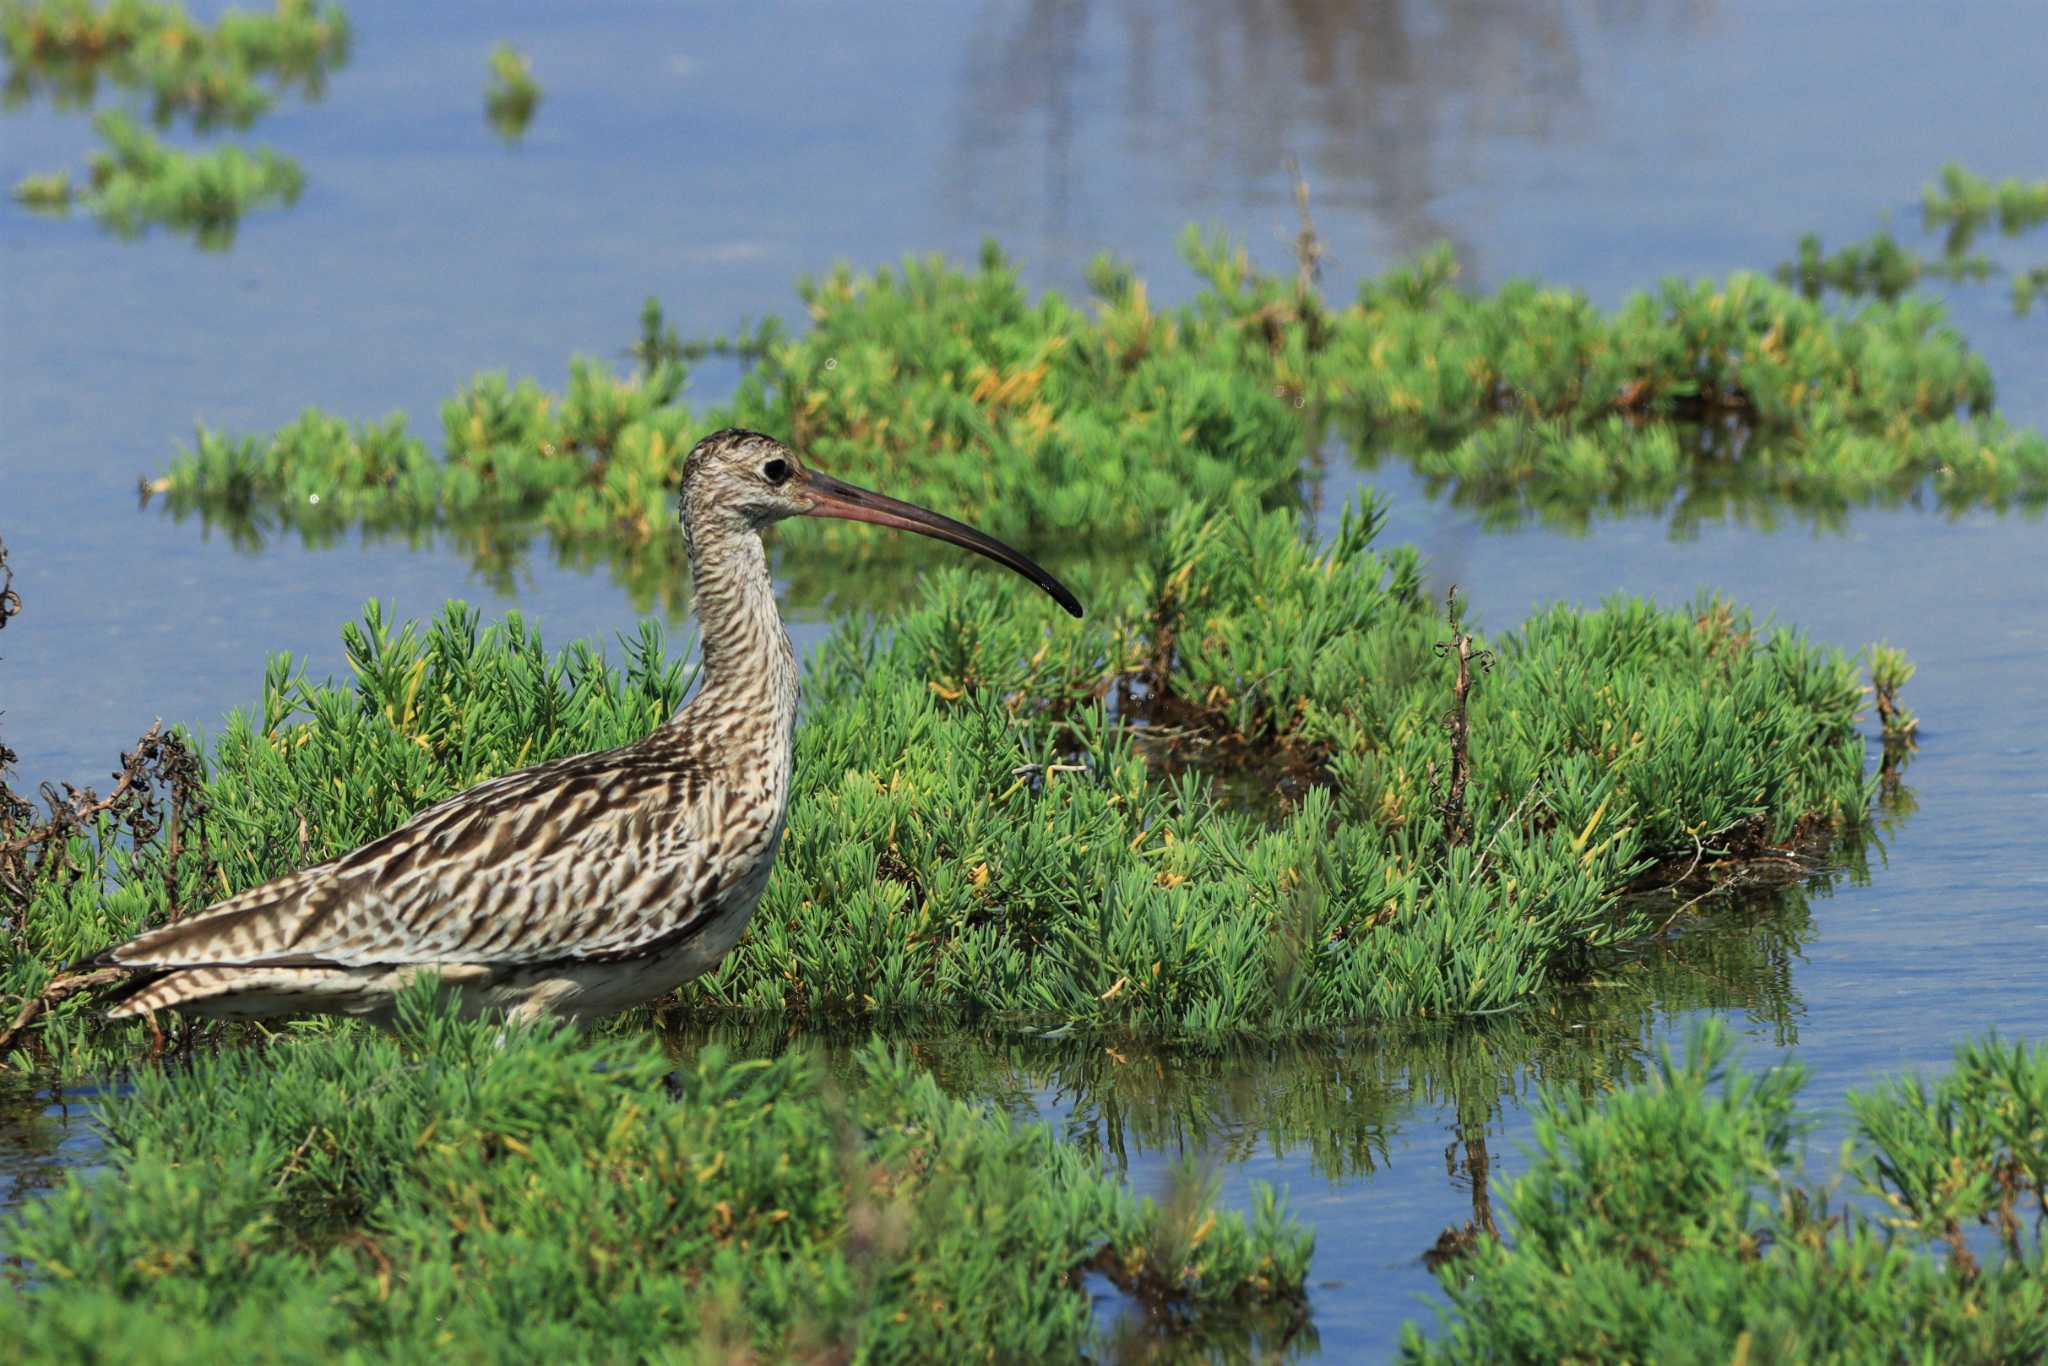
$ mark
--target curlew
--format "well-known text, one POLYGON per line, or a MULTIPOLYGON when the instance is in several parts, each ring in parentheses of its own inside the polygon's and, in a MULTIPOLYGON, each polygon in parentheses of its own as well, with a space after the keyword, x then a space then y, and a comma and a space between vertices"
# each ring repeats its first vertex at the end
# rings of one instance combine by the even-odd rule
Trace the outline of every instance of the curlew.
POLYGON ((400 828, 343 856, 237 894, 180 923, 145 932, 78 966, 122 979, 108 1018, 151 1016, 161 1009, 235 1019, 315 1012, 383 1017, 411 978, 431 971, 461 995, 465 1010, 591 1017, 652 1001, 713 966, 737 941, 763 892, 785 824, 798 693, 798 666, 778 613, 760 532, 791 516, 839 517, 909 530, 971 548, 1031 579, 1076 617, 1083 609, 1069 589, 1027 557, 966 525, 808 469, 780 441, 730 428, 706 437, 689 453, 682 480, 681 515, 694 581, 703 657, 698 691, 672 718, 636 743, 541 764, 482 783, 419 813, 400 828))

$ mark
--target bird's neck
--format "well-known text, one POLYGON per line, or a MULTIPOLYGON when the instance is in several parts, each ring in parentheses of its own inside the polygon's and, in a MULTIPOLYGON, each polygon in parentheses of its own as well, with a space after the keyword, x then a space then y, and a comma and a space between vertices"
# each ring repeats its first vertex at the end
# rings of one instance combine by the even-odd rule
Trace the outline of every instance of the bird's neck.
POLYGON ((716 525, 691 531, 688 539, 701 641, 702 673, 697 696, 675 717, 675 724, 755 729, 786 753, 793 730, 799 682, 793 650, 781 620, 761 538, 749 527, 716 525))

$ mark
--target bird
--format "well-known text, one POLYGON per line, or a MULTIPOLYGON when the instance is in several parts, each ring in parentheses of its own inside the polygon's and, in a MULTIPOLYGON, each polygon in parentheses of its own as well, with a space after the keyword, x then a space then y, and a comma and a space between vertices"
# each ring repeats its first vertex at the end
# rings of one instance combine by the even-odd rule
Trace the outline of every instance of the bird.
POLYGON ((239 892, 186 919, 140 933, 73 966, 113 978, 106 1018, 148 1018, 162 1011, 230 1020, 335 1013, 391 1023, 397 998, 416 977, 433 973, 471 1015, 496 1010, 521 1021, 548 1014, 579 1022, 656 1000, 715 965, 738 941, 765 889, 784 829, 791 786, 800 671, 776 604, 761 531, 790 516, 835 517, 920 533, 978 552, 1030 579, 1076 618, 1084 607, 1061 581, 1015 549, 957 520, 844 482, 804 464, 784 442, 755 431, 728 427, 697 441, 683 465, 679 513, 693 579, 702 661, 697 689, 673 717, 633 744, 551 760, 486 781, 421 811, 398 828, 340 857, 239 892))

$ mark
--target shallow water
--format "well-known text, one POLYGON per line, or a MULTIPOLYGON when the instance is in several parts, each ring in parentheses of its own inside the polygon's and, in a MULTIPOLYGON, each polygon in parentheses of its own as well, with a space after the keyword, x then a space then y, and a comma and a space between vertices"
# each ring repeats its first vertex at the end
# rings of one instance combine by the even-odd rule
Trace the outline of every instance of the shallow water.
MULTIPOLYGON (((28 611, 0 637, 0 723, 27 780, 100 778, 154 716, 207 723, 257 695, 265 653, 287 649, 338 670, 340 626, 373 594, 418 617, 452 594, 529 613, 555 642, 627 630, 634 607, 602 568, 563 568, 539 545, 501 592, 450 539, 306 547, 287 536, 254 553, 134 503, 137 476, 159 472, 194 423, 261 431, 313 404, 355 417, 402 410, 433 435, 440 401, 485 367, 559 383, 571 352, 618 355, 649 292, 688 336, 795 309, 796 274, 1000 238, 1036 284, 1073 291, 1095 251, 1125 255, 1167 300, 1192 292, 1172 239, 1187 221, 1221 224, 1278 268, 1296 226, 1280 159, 1301 156, 1334 260, 1331 292, 1447 236, 1479 284, 1530 273, 1610 302, 1663 276, 1772 266, 1810 229, 1836 241, 1915 226, 1917 189, 1949 158, 1990 174, 2040 175, 2038 59, 2048 20, 2036 5, 1537 3, 1180 6, 1131 3, 728 8, 352 5, 355 51, 318 104, 288 100, 246 136, 300 157, 310 186, 295 208, 250 216, 231 252, 210 255, 163 234, 133 245, 0 204, 0 525, 28 611), (547 93, 522 144, 505 148, 482 117, 485 56, 499 38, 526 48, 547 93)), ((1321 1349, 1342 1360, 1383 1356, 1431 1286, 1418 1256, 1444 1226, 1470 1217, 1469 1178, 1446 1173, 1445 1147, 1479 1104, 1496 1184, 1517 1169, 1533 1079, 1613 1074, 1703 1008, 1733 1013, 1765 1058, 1790 1050, 1815 1074, 1808 1099, 1838 1117, 1842 1092, 1901 1066, 1939 1066, 1954 1038, 1985 1029, 2048 1037, 2048 680, 2048 527, 2029 517, 1852 509, 1842 531, 1709 523, 1678 539, 1659 516, 1599 522, 1586 534, 1488 531, 1392 466, 1365 475, 1337 461, 1321 505, 1327 518, 1365 481, 1394 498, 1389 538, 1423 546, 1438 584, 1461 583, 1481 624, 1505 629, 1537 604, 1628 590, 1675 601, 1710 586, 1846 648, 1885 638, 1912 653, 1923 740, 1907 779, 1919 804, 1869 870, 1813 900, 1761 969, 1705 991, 1665 981, 1594 1046, 1498 1052, 1456 1087, 1396 1041, 1360 1042, 1342 1056, 1170 1069, 1137 1098, 1049 1055, 1003 1061, 1009 1094, 1107 1148, 1141 1189, 1156 1190, 1183 1149, 1210 1155, 1234 1199, 1253 1178, 1284 1184, 1320 1236, 1313 1310, 1321 1349), (1308 1107, 1277 1077, 1357 1087, 1357 1102, 1308 1107)), ((1997 285, 1950 290, 1952 319, 1992 365, 2009 418, 2048 421, 2048 322, 2013 318, 1997 285)), ((0 115, 0 181, 79 162, 91 138, 83 118, 37 106, 0 115)), ((80 1160, 87 1131, 46 1120, 7 1146, 8 1174, 80 1160)), ((805 649, 835 609, 790 602, 805 649)), ((956 1064, 962 1089, 986 1089, 995 1063, 956 1064)), ((705 366, 690 393, 715 398, 732 371, 705 366)), ((1716 923, 1734 961, 1755 932, 1716 923)), ((2017 263, 2043 256, 2037 240, 1992 252, 2017 263)))

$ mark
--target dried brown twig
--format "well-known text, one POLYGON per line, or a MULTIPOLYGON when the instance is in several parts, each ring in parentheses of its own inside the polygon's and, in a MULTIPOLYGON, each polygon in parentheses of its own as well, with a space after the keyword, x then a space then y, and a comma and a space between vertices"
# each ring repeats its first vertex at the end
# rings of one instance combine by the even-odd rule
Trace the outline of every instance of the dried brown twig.
MULTIPOLYGON (((180 736, 166 733, 160 719, 122 757, 113 788, 103 797, 90 788, 41 786, 49 818, 36 822, 34 805, 7 788, 4 771, 16 756, 0 745, 0 922, 10 925, 18 943, 30 936, 30 909, 40 887, 83 875, 73 862, 73 838, 93 836, 104 816, 118 821, 135 850, 147 849, 161 832, 167 836, 162 848, 164 887, 171 921, 179 918, 178 873, 187 852, 188 834, 196 836, 203 886, 212 869, 198 756, 180 736)), ((104 968, 58 976, 22 1005, 12 1024, 0 1036, 0 1053, 53 1006, 76 993, 126 977, 126 968, 104 968)))
MULTIPOLYGON (((114 788, 104 797, 66 783, 61 793, 49 783, 40 790, 51 815, 41 825, 26 826, 32 806, 0 784, 0 891, 24 905, 37 880, 58 875, 68 866, 64 840, 86 832, 100 815, 111 813, 121 818, 139 845, 163 829, 164 815, 153 790, 158 783, 167 788, 170 799, 170 840, 173 856, 182 851, 182 835, 186 822, 203 818, 198 757, 178 735, 165 733, 159 719, 122 758, 114 788)), ((176 918, 175 888, 170 886, 173 914, 176 918)))
MULTIPOLYGON (((30 904, 39 883, 71 873, 69 839, 90 829, 101 816, 111 813, 124 822, 139 847, 161 828, 162 815, 153 789, 159 783, 169 789, 170 838, 165 877, 173 917, 177 916, 175 874, 186 823, 198 820, 202 858, 207 857, 197 757, 179 736, 164 734, 160 719, 123 758, 114 787, 105 797, 66 785, 62 793, 46 783, 41 790, 50 818, 37 824, 33 805, 6 786, 6 774, 18 756, 0 744, 0 922, 11 923, 17 939, 27 935, 30 904)), ((80 973, 60 974, 24 1004, 0 1037, 2 1053, 43 1013, 69 996, 126 977, 126 968, 104 968, 80 973)), ((0 542, 0 629, 22 610, 22 600, 14 590, 4 542, 0 542)))
MULTIPOLYGON (((1434 649, 1439 658, 1456 658, 1457 664, 1452 706, 1442 720, 1451 745, 1451 767, 1447 792, 1439 807, 1447 822, 1447 844, 1453 848, 1464 843, 1470 834, 1466 798, 1470 769, 1468 699, 1472 682, 1472 667, 1476 664, 1481 672, 1490 672, 1494 662, 1493 651, 1474 648, 1474 638, 1462 629, 1456 584, 1447 593, 1447 610, 1451 631, 1450 639, 1436 643, 1434 649)), ((1434 787, 1435 775, 1432 762, 1431 782, 1434 787)))
POLYGON ((0 1033, 0 1054, 4 1054, 30 1025, 49 1008, 78 992, 128 977, 130 970, 124 967, 109 967, 82 973, 62 974, 53 979, 40 993, 26 1002, 6 1030, 0 1033))
MULTIPOLYGON (((1285 161, 1300 222, 1294 241, 1297 270, 1293 301, 1271 300, 1238 321, 1241 326, 1257 327, 1270 353, 1277 357, 1287 350, 1290 333, 1298 326, 1308 351, 1320 351, 1328 337, 1324 311, 1316 285, 1329 254, 1317 230, 1310 211, 1310 192, 1296 159, 1290 155, 1285 161)), ((1304 384, 1283 382, 1275 390, 1276 396, 1293 399, 1297 408, 1306 406, 1309 397, 1304 384)))
POLYGON ((12 588, 12 571, 9 565, 4 540, 0 540, 0 629, 4 629, 9 619, 20 614, 23 606, 21 598, 12 588))
POLYGON ((1285 164, 1291 183, 1300 221, 1296 242, 1298 300, 1304 302, 1313 298, 1315 282, 1320 278, 1323 263, 1329 254, 1316 229, 1310 210, 1310 189, 1294 156, 1288 155, 1285 164))

